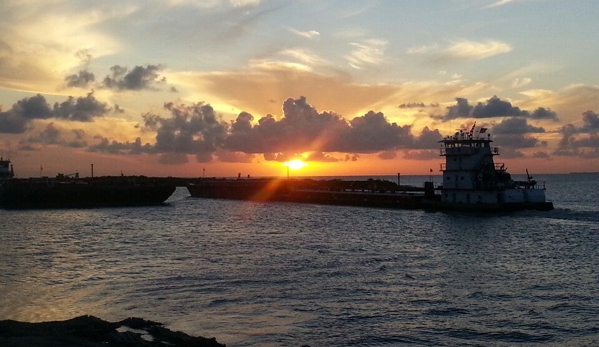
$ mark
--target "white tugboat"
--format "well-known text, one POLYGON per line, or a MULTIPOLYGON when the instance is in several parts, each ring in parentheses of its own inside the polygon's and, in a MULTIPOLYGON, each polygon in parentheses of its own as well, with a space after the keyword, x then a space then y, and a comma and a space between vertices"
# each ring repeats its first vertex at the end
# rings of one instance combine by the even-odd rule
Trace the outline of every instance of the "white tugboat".
POLYGON ((440 165, 443 173, 443 182, 441 190, 441 205, 450 209, 504 211, 533 209, 538 210, 553 210, 553 204, 545 199, 545 182, 536 182, 527 174, 527 181, 514 181, 506 170, 505 163, 494 163, 494 156, 500 155, 497 147, 492 147, 491 135, 486 133, 487 128, 480 128, 475 135, 474 127, 468 132, 460 131, 441 140, 441 150, 440 155, 446 157, 446 163, 440 165))

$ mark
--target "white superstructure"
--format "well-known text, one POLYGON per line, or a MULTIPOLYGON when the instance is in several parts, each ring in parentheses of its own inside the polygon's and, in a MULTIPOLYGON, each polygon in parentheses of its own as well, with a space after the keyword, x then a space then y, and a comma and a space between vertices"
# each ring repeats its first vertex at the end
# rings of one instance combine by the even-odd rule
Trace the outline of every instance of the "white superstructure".
POLYGON ((446 157, 446 163, 440 165, 443 173, 442 196, 442 202, 452 204, 486 204, 490 205, 540 203, 545 203, 545 184, 539 185, 529 175, 527 181, 514 181, 503 163, 494 163, 494 156, 500 155, 497 147, 492 147, 491 135, 486 133, 487 128, 482 128, 474 135, 474 126, 470 132, 459 131, 452 136, 448 136, 441 140, 441 150, 440 155, 446 157))
POLYGON ((8 178, 12 178, 14 175, 13 170, 10 164, 10 160, 6 159, 6 160, 2 157, 0 157, 0 179, 8 178))

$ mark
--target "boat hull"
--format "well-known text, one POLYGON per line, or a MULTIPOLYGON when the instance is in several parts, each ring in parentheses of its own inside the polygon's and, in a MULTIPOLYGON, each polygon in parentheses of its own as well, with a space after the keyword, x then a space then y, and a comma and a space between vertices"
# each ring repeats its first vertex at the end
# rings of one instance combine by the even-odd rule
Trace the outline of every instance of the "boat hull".
POLYGON ((58 182, 50 180, 12 180, 4 182, 0 190, 0 208, 9 209, 71 208, 117 207, 126 206, 146 206, 162 204, 175 190, 175 185, 163 184, 147 180, 140 182, 134 182, 130 179, 120 178, 114 179, 79 180, 70 182, 58 182))
POLYGON ((527 210, 539 210, 544 211, 553 209, 553 204, 549 202, 504 203, 500 204, 454 204, 441 201, 441 196, 424 190, 415 191, 361 190, 355 190, 348 188, 353 185, 347 182, 345 187, 337 182, 320 183, 315 187, 308 188, 297 182, 282 180, 218 180, 186 185, 191 196, 197 198, 224 199, 265 202, 284 202, 369 207, 403 209, 419 209, 431 211, 493 212, 507 212, 527 210))
POLYGON ((524 211, 530 210, 539 211, 549 211, 554 209, 553 202, 524 202, 502 203, 461 204, 456 204, 439 201, 432 202, 428 200, 425 204, 424 209, 438 211, 463 212, 474 213, 483 212, 498 213, 524 211))

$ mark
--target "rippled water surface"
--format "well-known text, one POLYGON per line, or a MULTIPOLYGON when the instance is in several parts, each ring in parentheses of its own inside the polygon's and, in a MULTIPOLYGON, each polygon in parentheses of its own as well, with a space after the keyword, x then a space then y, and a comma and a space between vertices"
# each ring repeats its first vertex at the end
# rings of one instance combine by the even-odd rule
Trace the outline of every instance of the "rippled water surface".
POLYGON ((88 313, 110 321, 136 316, 163 322, 170 328, 209 337, 231 346, 468 346, 599 346, 599 174, 535 176, 547 182, 549 198, 557 208, 549 212, 526 212, 504 215, 476 215, 277 203, 270 204, 189 198, 186 189, 178 189, 166 206, 143 208, 19 211, 0 211, 0 319, 41 321, 70 318, 88 313))

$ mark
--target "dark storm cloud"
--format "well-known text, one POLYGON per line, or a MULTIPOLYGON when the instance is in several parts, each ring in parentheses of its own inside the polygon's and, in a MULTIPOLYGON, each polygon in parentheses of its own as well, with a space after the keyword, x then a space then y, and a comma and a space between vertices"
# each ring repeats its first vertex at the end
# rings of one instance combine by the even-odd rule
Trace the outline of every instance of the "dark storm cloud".
POLYGON ((443 118, 448 120, 452 119, 463 118, 469 118, 474 107, 470 105, 467 99, 463 98, 456 98, 456 105, 447 107, 447 113, 443 118))
POLYGON ((496 125, 492 128, 492 133, 497 135, 498 134, 517 134, 540 133, 544 133, 545 129, 541 127, 535 127, 528 124, 528 120, 524 118, 509 118, 504 120, 500 123, 496 125))
POLYGON ((160 78, 159 72, 164 68, 160 65, 135 66, 131 71, 128 68, 116 65, 111 68, 112 74, 105 77, 103 81, 103 86, 108 89, 125 90, 133 90, 154 89, 157 84, 163 83, 167 80, 164 77, 160 78))
POLYGON ((578 127, 571 124, 567 124, 560 129, 562 137, 558 145, 558 149, 554 152, 555 155, 566 156, 578 156, 584 158, 595 158, 599 157, 599 116, 595 112, 588 110, 582 114, 582 126, 578 127))
POLYGON ((115 140, 111 141, 105 137, 96 136, 96 139, 100 139, 100 142, 94 145, 88 146, 88 151, 93 152, 101 152, 113 154, 132 154, 149 153, 153 153, 153 147, 149 144, 142 144, 141 140, 138 136, 134 142, 120 142, 115 140))
POLYGON ((139 152, 159 154, 180 154, 172 157, 168 156, 163 158, 165 163, 183 163, 183 155, 194 155, 198 162, 208 162, 216 158, 224 162, 251 162, 255 154, 262 154, 266 160, 285 161, 294 157, 296 153, 312 152, 311 157, 307 160, 329 162, 358 160, 359 153, 391 152, 399 148, 436 147, 441 136, 438 131, 425 128, 417 139, 411 133, 411 125, 402 126, 389 122, 383 114, 372 111, 348 121, 333 112, 319 112, 307 102, 303 96, 297 99, 288 98, 283 105, 283 117, 277 119, 269 114, 262 117, 255 122, 254 116, 246 112, 241 112, 234 121, 228 124, 219 119, 210 105, 199 103, 188 105, 167 103, 163 106, 171 115, 166 117, 149 113, 142 115, 143 121, 142 131, 156 131, 156 144, 141 146, 140 142, 126 143, 100 138, 100 142, 89 149, 111 153, 130 153, 139 152), (347 153, 342 157, 336 157, 330 153, 347 153))
POLYGON ((51 121, 46 127, 43 131, 39 133, 38 137, 32 140, 30 138, 29 142, 32 142, 36 141, 40 143, 47 144, 58 144, 62 142, 61 136, 61 132, 51 121))
POLYGON ((497 96, 493 96, 484 103, 480 102, 474 106, 470 105, 467 99, 457 97, 455 106, 449 106, 447 112, 441 119, 450 120, 460 118, 485 118, 508 117, 520 117, 534 119, 544 119, 557 120, 557 114, 549 109, 540 107, 532 112, 522 110, 518 107, 514 106, 508 101, 501 100, 497 96))
POLYGON ((336 151, 347 152, 368 153, 409 146, 413 142, 413 137, 410 125, 400 126, 395 123, 389 123, 383 114, 379 112, 369 111, 365 116, 355 118, 350 121, 351 129, 348 136, 339 140, 346 145, 341 147, 336 151))
POLYGON ((307 102, 305 96, 298 99, 288 98, 283 105, 283 116, 279 121, 271 115, 267 115, 259 119, 256 125, 251 125, 254 118, 250 113, 242 112, 231 125, 231 131, 224 143, 224 149, 248 153, 293 153, 310 151, 321 152, 372 153, 410 145, 414 139, 410 132, 411 126, 399 126, 395 123, 390 123, 382 113, 371 111, 363 116, 357 117, 348 122, 340 116, 332 112, 319 112, 307 102))
POLYGON ((286 152, 293 153, 305 151, 320 151, 332 152, 329 147, 340 145, 337 137, 341 134, 347 134, 350 130, 349 125, 343 118, 333 113, 326 112, 320 113, 307 103, 305 97, 295 100, 290 98, 285 101, 283 105, 284 116, 281 120, 277 120, 270 114, 260 118, 254 126, 251 122, 255 119, 252 115, 243 111, 231 125, 231 131, 224 143, 223 149, 247 153, 277 153, 286 152))
POLYGON ((15 113, 24 118, 31 119, 45 119, 49 118, 53 116, 52 111, 49 106, 43 95, 37 94, 37 95, 29 98, 25 98, 19 101, 13 106, 11 110, 15 113))
POLYGON ((90 93, 85 97, 76 98, 70 97, 65 101, 61 103, 55 103, 52 109, 43 95, 38 95, 20 100, 15 104, 7 112, 0 112, 0 133, 14 133, 12 134, 24 133, 27 129, 30 122, 35 119, 42 119, 57 118, 75 121, 90 121, 95 117, 100 117, 111 110, 106 104, 100 102, 90 93))
POLYGON ((479 102, 474 108, 472 112, 472 117, 475 118, 507 117, 516 117, 523 116, 523 112, 517 107, 512 106, 510 102, 502 100, 495 96, 493 96, 484 104, 479 102))
POLYGON ((84 139, 85 132, 80 129, 74 129, 67 131, 58 127, 53 122, 49 122, 43 130, 26 138, 21 139, 20 144, 22 149, 26 146, 32 147, 37 144, 46 145, 59 145, 74 148, 82 148, 87 147, 87 143, 84 139))
POLYGON ((0 133, 17 134, 23 133, 27 130, 27 126, 31 120, 9 111, 7 112, 0 112, 0 133))
POLYGON ((439 142, 444 138, 441 134, 438 129, 431 130, 427 127, 424 127, 421 133, 418 137, 414 139, 414 143, 409 147, 416 149, 426 149, 435 148, 439 146, 439 142))
POLYGON ((168 103, 163 106, 171 113, 171 118, 166 118, 149 116, 143 117, 146 121, 146 126, 155 126, 157 132, 156 139, 155 150, 161 153, 172 153, 195 154, 198 160, 203 162, 208 161, 212 154, 220 147, 223 142, 227 132, 227 124, 218 117, 211 106, 203 103, 198 103, 187 106, 172 103, 168 103))
MULTIPOLYGON (((529 118, 534 119, 541 120, 539 119, 544 119, 557 121, 558 120, 557 113, 548 109, 541 107, 539 107, 531 113, 530 114, 529 118)), ((524 111, 525 113, 525 117, 526 115, 526 111, 524 111)))
POLYGON ((37 95, 17 101, 12 107, 12 108, 5 112, 0 112, 0 133, 9 133, 16 134, 25 132, 31 120, 36 119, 47 119, 53 117, 53 112, 50 106, 42 95, 38 94, 37 95))
POLYGON ((78 74, 69 75, 65 77, 65 84, 67 87, 86 88, 91 84, 95 82, 95 76, 93 73, 86 70, 80 70, 78 74))
POLYGON ((107 104, 99 102, 93 95, 93 93, 88 93, 86 97, 75 98, 70 95, 67 100, 61 103, 55 103, 53 110, 54 117, 69 120, 87 122, 92 121, 94 117, 101 117, 110 112, 111 108, 107 106, 107 104))
MULTIPOLYGON (((195 103, 191 105, 178 104, 170 102, 165 104, 164 109, 171 113, 169 118, 147 113, 142 116, 144 120, 143 131, 156 131, 156 141, 154 145, 146 144, 142 145, 139 138, 132 142, 111 141, 107 138, 101 137, 99 143, 89 148, 90 151, 95 151, 119 154, 136 154, 140 153, 161 154, 159 162, 166 164, 179 164, 188 162, 187 155, 195 155, 196 160, 200 162, 208 162, 212 160, 215 153, 220 149, 228 130, 228 125, 218 117, 211 106, 203 103, 195 103)), ((225 159, 230 158, 225 154, 221 154, 225 159)))
POLYGON ((583 113, 583 125, 580 129, 580 132, 594 132, 599 131, 599 115, 596 113, 590 110, 589 110, 583 113))
POLYGON ((504 148, 533 148, 539 146, 546 146, 546 142, 541 141, 535 138, 530 136, 526 136, 522 134, 503 134, 494 137, 493 140, 499 147, 504 148))

